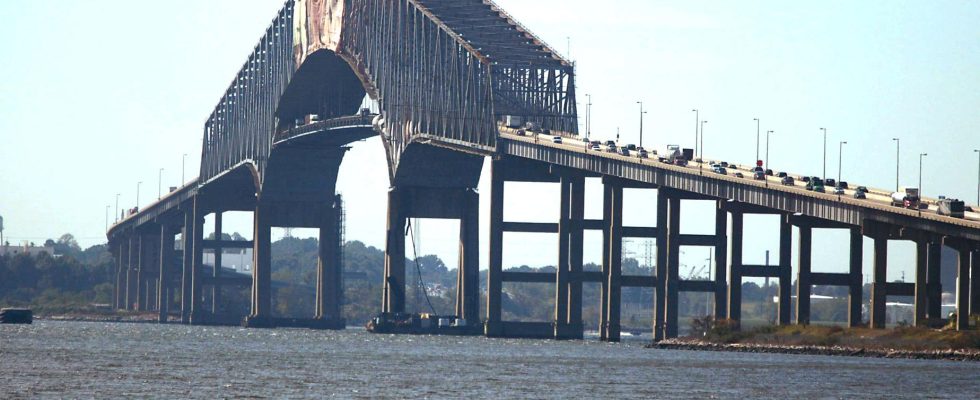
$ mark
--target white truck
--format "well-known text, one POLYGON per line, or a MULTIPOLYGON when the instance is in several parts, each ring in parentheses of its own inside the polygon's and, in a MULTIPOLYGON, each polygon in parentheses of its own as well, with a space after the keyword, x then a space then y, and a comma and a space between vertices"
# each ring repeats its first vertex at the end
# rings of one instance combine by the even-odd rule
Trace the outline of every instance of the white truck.
POLYGON ((683 149, 678 145, 667 145, 665 150, 658 154, 661 159, 666 163, 685 166, 693 154, 692 149, 683 149))
POLYGON ((895 192, 891 194, 891 205, 911 209, 919 209, 920 203, 919 188, 903 188, 903 191, 895 192))

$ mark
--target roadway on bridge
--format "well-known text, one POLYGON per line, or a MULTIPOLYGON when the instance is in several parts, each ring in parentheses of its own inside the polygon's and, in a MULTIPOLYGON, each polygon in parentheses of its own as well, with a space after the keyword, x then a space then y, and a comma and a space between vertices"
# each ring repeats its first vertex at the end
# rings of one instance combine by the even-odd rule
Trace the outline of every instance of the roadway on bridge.
MULTIPOLYGON (((607 151, 603 143, 601 151, 592 150, 582 136, 562 135, 562 143, 553 143, 553 134, 535 134, 530 132, 525 135, 518 135, 517 130, 501 126, 500 136, 509 140, 520 141, 582 153, 595 155, 638 164, 650 164, 659 167, 694 174, 711 175, 718 179, 731 180, 741 183, 759 186, 765 186, 773 189, 799 193, 814 197, 820 197, 880 210, 914 214, 917 211, 891 206, 890 191, 868 187, 867 199, 854 199, 854 189, 846 189, 843 195, 813 192, 805 189, 805 183, 797 178, 803 175, 788 173, 794 180, 794 185, 783 185, 780 178, 776 176, 767 176, 765 181, 753 180, 751 171, 754 166, 738 165, 734 168, 728 168, 728 174, 724 175, 713 172, 710 165, 716 161, 705 159, 703 163, 691 162, 686 166, 678 166, 660 162, 655 158, 641 159, 634 150, 628 157, 619 153, 607 151), (734 176, 734 172, 741 172, 745 177, 739 178, 734 176)), ((922 200, 929 206, 921 210, 922 217, 960 225, 966 225, 980 228, 980 214, 974 205, 974 212, 966 212, 963 219, 939 215, 937 211, 937 200, 923 196, 922 200)), ((849 182, 849 188, 855 188, 859 186, 849 182)))

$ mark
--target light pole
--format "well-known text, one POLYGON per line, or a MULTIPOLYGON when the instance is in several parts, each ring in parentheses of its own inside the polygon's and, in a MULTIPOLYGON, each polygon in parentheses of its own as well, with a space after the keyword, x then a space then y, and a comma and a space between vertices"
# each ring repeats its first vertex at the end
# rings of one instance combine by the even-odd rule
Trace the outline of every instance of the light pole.
POLYGON ((108 220, 109 214, 108 212, 111 207, 110 205, 106 205, 105 210, 105 230, 108 231, 108 220))
POLYGON ((647 113, 643 110, 643 102, 641 101, 636 101, 638 102, 636 103, 640 105, 640 126, 639 135, 639 146, 642 147, 643 133, 643 115, 647 113))
POLYGON ((759 160, 759 156, 760 134, 760 120, 761 119, 757 118, 752 119, 757 123, 757 130, 756 145, 756 149, 755 158, 754 162, 757 162, 759 160))
POLYGON ((692 112, 696 112, 695 135, 694 148, 696 153, 698 146, 698 138, 699 120, 700 122, 699 114, 699 110, 697 109, 692 109, 692 112))
POLYGON ((892 139, 896 144, 896 173, 895 188, 895 192, 899 192, 899 167, 900 159, 899 155, 900 149, 900 138, 894 138, 892 139))
MULTIPOLYGON (((918 187, 920 203, 924 193, 922 186, 922 171, 923 157, 927 156, 927 153, 919 153, 919 180, 918 187)), ((919 207, 918 210, 921 215, 921 207, 919 207)))
POLYGON ((137 185, 136 198, 136 210, 140 209, 139 208, 139 203, 140 187, 142 183, 142 181, 139 181, 137 185))
POLYGON ((182 169, 181 182, 180 186, 183 186, 186 181, 185 180, 185 173, 186 159, 187 155, 185 152, 182 157, 182 169))
POLYGON ((120 193, 117 193, 116 195, 115 210, 115 221, 119 222, 118 221, 119 214, 118 211, 118 207, 119 203, 120 193))
POLYGON ((847 142, 845 141, 841 141, 839 147, 839 166, 838 177, 837 181, 839 186, 842 178, 842 153, 843 145, 847 144, 847 142))
POLYGON ((827 144, 827 132, 826 128, 818 128, 823 131, 823 174, 820 176, 824 179, 826 179, 826 166, 827 144))
MULTIPOLYGON (((586 105, 586 139, 590 138, 591 124, 591 108, 592 104, 591 99, 591 94, 586 94, 588 101, 586 105)), ((588 146, 585 147, 588 148, 588 146)))
POLYGON ((704 125, 709 121, 703 120, 702 120, 700 125, 701 125, 700 143, 699 148, 700 146, 700 151, 699 155, 703 162, 704 158, 703 157, 703 149, 704 129, 704 125))
POLYGON ((763 173, 764 178, 766 187, 768 187, 769 180, 767 175, 765 171, 766 169, 770 169, 769 160, 769 153, 770 141, 769 143, 770 134, 775 132, 772 129, 767 132, 766 142, 765 163, 765 167, 763 173))
POLYGON ((164 170, 164 168, 160 168, 158 174, 158 202, 162 197, 162 173, 164 170))
POLYGON ((977 194, 977 203, 975 203, 975 205, 980 206, 980 149, 977 149, 973 151, 978 154, 978 173, 977 194))

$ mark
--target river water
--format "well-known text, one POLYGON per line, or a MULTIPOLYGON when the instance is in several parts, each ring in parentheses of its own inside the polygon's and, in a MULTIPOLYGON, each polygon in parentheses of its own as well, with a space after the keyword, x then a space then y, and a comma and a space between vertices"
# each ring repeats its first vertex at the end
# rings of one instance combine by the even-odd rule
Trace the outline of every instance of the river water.
POLYGON ((297 329, 272 330, 170 325, 38 321, 31 325, 0 325, 0 399, 45 397, 100 398, 162 397, 167 398, 284 398, 462 398, 764 398, 781 399, 814 398, 980 398, 980 364, 972 362, 710 352, 644 349, 642 341, 608 344, 591 341, 564 341, 493 339, 474 337, 375 335, 356 328, 338 332, 297 329))

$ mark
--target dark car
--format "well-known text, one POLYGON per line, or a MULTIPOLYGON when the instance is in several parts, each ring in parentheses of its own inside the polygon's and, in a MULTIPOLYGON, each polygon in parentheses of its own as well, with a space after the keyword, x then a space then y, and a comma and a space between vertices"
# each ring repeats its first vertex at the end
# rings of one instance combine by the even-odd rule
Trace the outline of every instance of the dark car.
POLYGON ((785 172, 780 172, 776 175, 781 178, 788 177, 788 174, 785 172))
POLYGON ((868 191, 867 187, 863 186, 858 186, 855 190, 859 192, 867 193, 868 191))
POLYGON ((629 156, 630 154, 630 150, 626 147, 622 147, 620 150, 620 154, 624 156, 629 156))
POLYGON ((825 186, 833 187, 836 187, 836 180, 832 178, 829 178, 824 181, 825 186))
POLYGON ((781 184, 790 186, 795 185, 794 179, 792 177, 788 176, 784 176, 781 180, 781 184))
POLYGON ((754 180, 765 180, 765 175, 763 171, 758 171, 758 170, 754 172, 753 177, 754 180))
POLYGON ((853 198, 858 199, 866 199, 866 193, 862 191, 855 191, 853 195, 853 198))
POLYGON ((516 131, 516 135, 521 136, 526 136, 526 131, 523 129, 519 129, 516 131))
POLYGON ((627 144, 625 147, 629 150, 633 151, 637 150, 637 146, 634 144, 627 144))
POLYGON ((744 178, 744 175, 740 172, 735 172, 733 176, 737 178, 744 178))
POLYGON ((810 177, 808 176, 802 176, 798 178, 800 179, 799 180, 803 182, 810 182, 810 177))
POLYGON ((648 154, 647 150, 643 149, 644 148, 639 148, 638 153, 638 157, 641 158, 648 158, 648 154))
POLYGON ((765 171, 765 175, 769 176, 773 176, 773 170, 771 169, 766 169, 765 171))
POLYGON ((844 189, 848 189, 848 183, 845 181, 841 181, 837 183, 837 187, 844 189))
POLYGON ((720 162, 721 167, 727 168, 729 167, 729 163, 725 161, 721 161, 723 162, 720 162))
POLYGON ((723 167, 717 166, 719 167, 714 168, 714 172, 719 173, 717 174, 727 175, 727 170, 723 167))

